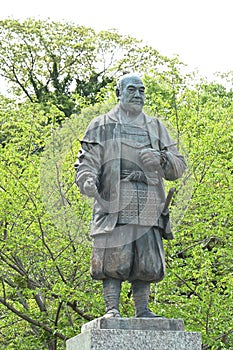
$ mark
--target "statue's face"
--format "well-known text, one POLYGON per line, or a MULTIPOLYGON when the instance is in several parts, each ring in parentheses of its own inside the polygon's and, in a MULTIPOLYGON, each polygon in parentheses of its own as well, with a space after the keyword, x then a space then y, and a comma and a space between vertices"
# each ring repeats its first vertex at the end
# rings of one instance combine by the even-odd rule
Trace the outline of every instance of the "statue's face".
POLYGON ((145 88, 140 78, 132 76, 133 77, 128 77, 123 80, 120 92, 119 98, 120 104, 125 110, 130 112, 134 114, 138 114, 141 112, 144 105, 145 95, 144 96, 145 88))

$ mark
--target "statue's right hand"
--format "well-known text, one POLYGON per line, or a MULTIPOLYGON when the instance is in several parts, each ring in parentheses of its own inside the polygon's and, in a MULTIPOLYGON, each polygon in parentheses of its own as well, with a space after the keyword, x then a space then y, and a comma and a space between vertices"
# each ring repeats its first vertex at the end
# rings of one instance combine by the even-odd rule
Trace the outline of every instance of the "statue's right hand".
POLYGON ((88 178, 85 182, 83 186, 84 191, 87 196, 90 197, 95 197, 98 192, 97 186, 96 185, 93 179, 94 178, 88 178))

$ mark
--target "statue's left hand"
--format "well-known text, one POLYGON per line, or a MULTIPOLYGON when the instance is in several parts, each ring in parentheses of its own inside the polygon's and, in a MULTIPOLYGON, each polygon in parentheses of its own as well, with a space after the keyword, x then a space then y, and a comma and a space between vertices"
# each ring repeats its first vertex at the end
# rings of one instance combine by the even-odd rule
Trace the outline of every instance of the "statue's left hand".
POLYGON ((151 149, 146 149, 142 151, 141 151, 139 155, 141 159, 142 163, 143 163, 147 170, 151 171, 160 170, 161 168, 161 156, 159 151, 155 151, 151 149))

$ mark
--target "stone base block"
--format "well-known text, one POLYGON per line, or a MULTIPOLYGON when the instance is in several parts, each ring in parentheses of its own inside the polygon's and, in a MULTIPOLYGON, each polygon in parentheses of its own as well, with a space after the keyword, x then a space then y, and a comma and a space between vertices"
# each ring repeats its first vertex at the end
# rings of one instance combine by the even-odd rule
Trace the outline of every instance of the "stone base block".
POLYGON ((67 350, 152 350, 201 350, 201 337, 200 333, 190 332, 185 332, 184 329, 182 320, 177 320, 161 318, 151 319, 137 318, 139 319, 108 318, 110 319, 100 318, 83 325, 81 334, 72 338, 67 341, 67 350))

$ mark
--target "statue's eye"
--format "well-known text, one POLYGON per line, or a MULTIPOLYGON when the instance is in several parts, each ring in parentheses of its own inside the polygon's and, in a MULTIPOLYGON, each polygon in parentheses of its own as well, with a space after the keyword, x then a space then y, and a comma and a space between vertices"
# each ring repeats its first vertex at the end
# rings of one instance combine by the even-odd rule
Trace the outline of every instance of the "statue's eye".
POLYGON ((132 87, 128 87, 128 89, 127 89, 130 94, 131 92, 131 94, 135 92, 136 90, 136 88, 132 87))
POLYGON ((128 93, 133 94, 137 91, 138 91, 140 95, 143 95, 145 90, 145 88, 143 87, 139 87, 139 88, 132 86, 128 86, 127 89, 128 93))

